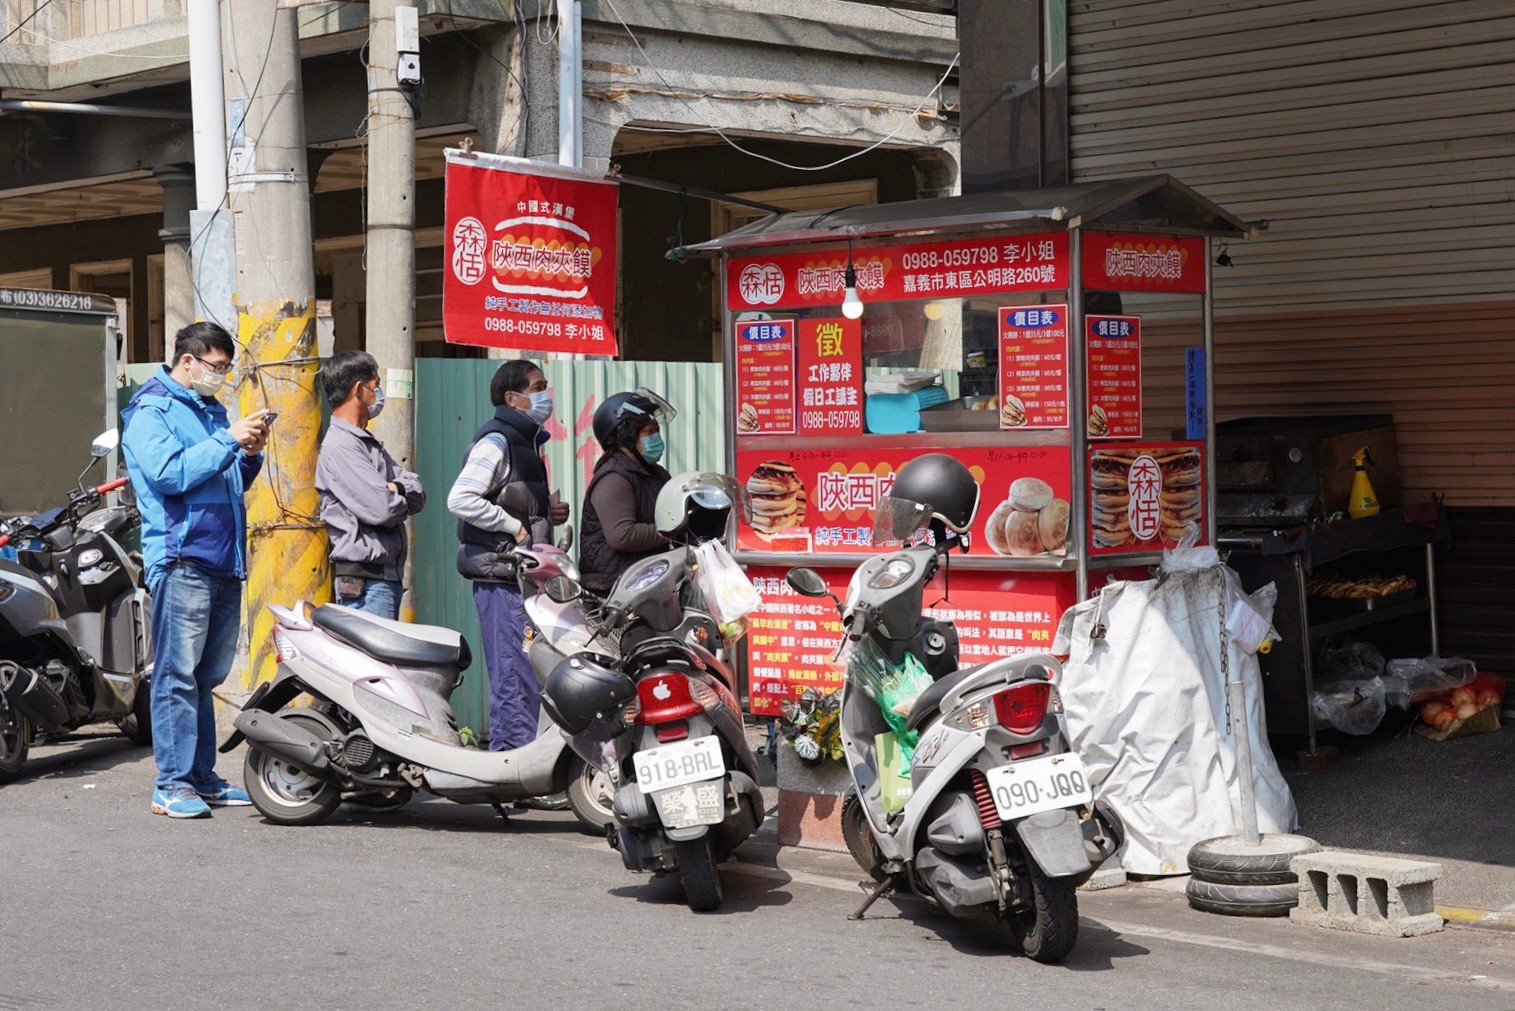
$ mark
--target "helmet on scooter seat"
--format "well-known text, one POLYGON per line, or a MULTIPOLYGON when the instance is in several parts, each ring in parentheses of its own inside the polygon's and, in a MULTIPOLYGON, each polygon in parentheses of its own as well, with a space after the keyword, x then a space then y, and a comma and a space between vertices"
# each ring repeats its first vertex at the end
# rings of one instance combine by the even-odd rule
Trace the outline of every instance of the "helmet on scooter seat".
POLYGON ((975 518, 979 502, 980 487, 967 467, 954 457, 941 453, 929 453, 913 459, 897 472, 889 494, 892 499, 919 504, 929 511, 929 516, 959 534, 967 533, 975 518))
POLYGON ((637 697, 636 687, 630 678, 600 659, 588 654, 580 654, 561 661, 550 674, 543 688, 542 703, 553 722, 567 734, 603 741, 609 740, 625 729, 620 719, 620 711, 625 704, 637 697))
POLYGON ((723 538, 727 531, 732 510, 743 500, 734 482, 724 475, 712 472, 687 472, 674 477, 659 491, 654 508, 654 517, 657 530, 672 542, 693 544, 723 538))
POLYGON ((608 452, 622 446, 636 450, 639 432, 648 425, 654 423, 665 429, 675 418, 678 412, 662 397, 644 387, 631 392, 621 392, 606 398, 597 408, 593 416, 592 426, 594 435, 604 451, 608 452))

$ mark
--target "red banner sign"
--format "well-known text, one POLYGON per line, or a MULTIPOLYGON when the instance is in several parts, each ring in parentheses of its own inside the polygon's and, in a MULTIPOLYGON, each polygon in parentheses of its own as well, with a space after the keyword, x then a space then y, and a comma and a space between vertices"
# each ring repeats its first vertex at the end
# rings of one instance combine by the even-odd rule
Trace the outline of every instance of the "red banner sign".
MULTIPOLYGON (((896 469, 930 449, 872 437, 862 445, 817 449, 787 449, 779 446, 737 450, 737 481, 744 483, 752 500, 753 520, 738 527, 738 546, 746 551, 870 554, 875 507, 892 487, 896 469)), ((1065 446, 982 446, 954 448, 953 455, 968 467, 980 484, 980 507, 970 534, 970 555, 1028 557, 1065 553, 1068 535, 1071 475, 1065 446)))
POLYGON ((798 320, 799 380, 795 394, 798 398, 799 434, 816 435, 861 434, 863 427, 863 403, 862 331, 860 321, 837 317, 798 320))
POLYGON ((1089 454, 1091 554, 1104 555, 1150 552, 1177 545, 1189 531, 1195 533, 1197 545, 1205 543, 1204 530, 1205 484, 1203 442, 1149 444, 1143 443, 1100 446, 1089 454))
POLYGON ((443 304, 444 329, 447 342, 531 351, 615 356, 617 349, 613 328, 616 269, 618 184, 546 164, 494 156, 471 162, 449 160, 446 167, 443 304))
MULTIPOLYGON (((839 691, 845 673, 831 662, 843 630, 831 600, 801 597, 785 584, 783 568, 754 566, 747 573, 764 597, 764 606, 753 615, 746 640, 752 714, 762 716, 780 716, 782 704, 808 687, 839 691)), ((936 619, 954 621, 960 638, 959 663, 965 667, 1019 653, 1048 651, 1063 611, 1074 602, 1074 580, 1066 574, 1018 573, 960 570, 950 574, 950 599, 926 611, 936 619)), ((832 591, 842 598, 853 569, 819 569, 832 591)), ((940 574, 925 595, 928 602, 935 601, 947 585, 940 574)))
POLYGON ((795 391, 795 320, 769 320, 737 323, 736 328, 736 357, 737 431, 743 435, 794 434, 796 429, 795 391))
POLYGON ((1084 231, 1082 239, 1083 278, 1084 290, 1153 291, 1203 293, 1205 289, 1204 239, 1084 231))
MULTIPOLYGON (((957 297, 1016 291, 1060 290, 1068 286, 1068 238, 1065 232, 1039 235, 965 239, 856 249, 852 256, 859 294, 865 302, 957 297)), ((736 311, 841 304, 849 252, 844 249, 818 252, 730 259, 727 270, 728 304, 736 311)))
POLYGON ((1090 439, 1139 439, 1142 435, 1142 402, 1140 318, 1135 316, 1091 316, 1086 317, 1087 360, 1089 400, 1088 435, 1090 439))
POLYGON ((1000 391, 999 425, 1003 429, 1052 429, 1069 427, 1067 370, 1068 362, 1068 314, 1066 305, 1019 306, 999 309, 1000 391))

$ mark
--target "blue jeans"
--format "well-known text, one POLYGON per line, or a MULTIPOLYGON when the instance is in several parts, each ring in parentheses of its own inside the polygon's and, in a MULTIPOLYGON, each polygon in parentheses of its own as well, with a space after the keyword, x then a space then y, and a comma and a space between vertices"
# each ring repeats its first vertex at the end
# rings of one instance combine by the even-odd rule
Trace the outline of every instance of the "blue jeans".
POLYGON ((337 596, 338 604, 362 610, 376 616, 393 620, 398 618, 400 601, 403 593, 403 584, 399 581, 366 579, 363 594, 356 597, 337 596))
POLYGON ((482 645, 490 686, 489 747, 491 751, 510 750, 527 744, 536 739, 540 709, 539 686, 524 648, 525 614, 521 592, 515 584, 474 582, 473 591, 482 631, 482 645))
POLYGON ((196 788, 211 790, 219 781, 214 769, 217 748, 213 690, 227 678, 235 655, 241 622, 242 585, 240 579, 210 575, 189 562, 173 564, 154 589, 151 629, 155 654, 150 694, 158 789, 196 788))

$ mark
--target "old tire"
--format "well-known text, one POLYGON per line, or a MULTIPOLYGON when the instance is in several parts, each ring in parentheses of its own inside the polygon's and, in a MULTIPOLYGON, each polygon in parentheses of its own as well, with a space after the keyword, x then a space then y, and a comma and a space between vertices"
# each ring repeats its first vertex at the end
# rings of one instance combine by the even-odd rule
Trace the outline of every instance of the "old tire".
POLYGON ((676 842, 679 865, 679 875, 684 887, 688 907, 695 912, 710 912, 719 908, 723 900, 721 883, 714 856, 711 835, 708 833, 700 839, 676 842))
MULTIPOLYGON (((327 819, 342 802, 342 791, 339 786, 272 754, 249 747, 244 764, 244 785, 254 806, 263 817, 277 824, 295 826, 317 824, 327 819)), ((323 738, 338 736, 334 725, 318 713, 306 709, 281 711, 278 716, 323 738)))
POLYGON ((1247 885, 1219 884, 1191 877, 1186 892, 1190 906, 1197 910, 1231 916, 1270 917, 1284 916, 1299 903, 1299 889, 1297 884, 1247 885))
POLYGON ((1067 878, 1048 878, 1034 863, 1028 865, 1025 873, 1029 875, 1032 905, 1028 910, 1006 912, 1006 921, 1023 952, 1034 961, 1045 964, 1060 962, 1073 950, 1078 936, 1078 917, 1076 888, 1072 880, 1067 878))
POLYGON ((1193 878, 1213 884, 1250 886, 1291 885, 1297 883, 1297 877, 1290 868, 1293 857, 1320 851, 1320 845, 1311 838, 1290 834, 1263 834, 1259 846, 1248 846, 1241 836, 1216 837, 1196 844, 1188 853, 1188 865, 1193 878))
POLYGON ((11 782, 20 775, 27 761, 33 731, 28 719, 9 707, 0 707, 0 784, 11 782))
POLYGON ((613 798, 613 788, 607 774, 574 757, 570 762, 569 769, 570 776, 566 790, 568 806, 578 820, 583 831, 587 834, 603 838, 614 823, 613 798))

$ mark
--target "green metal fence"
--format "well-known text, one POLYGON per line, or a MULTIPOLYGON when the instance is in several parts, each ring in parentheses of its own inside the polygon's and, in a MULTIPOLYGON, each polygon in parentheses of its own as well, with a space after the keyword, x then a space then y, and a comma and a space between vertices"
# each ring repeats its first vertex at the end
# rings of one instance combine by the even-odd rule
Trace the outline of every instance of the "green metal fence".
MULTIPOLYGON (((428 506, 415 521, 414 595, 417 621, 463 630, 476 658, 452 700, 458 721, 479 731, 487 729, 488 689, 480 650, 480 631, 469 582, 457 574, 455 522, 446 509, 446 499, 475 430, 492 414, 487 388, 499 361, 423 359, 417 361, 415 390, 417 467, 428 493, 428 506)), ((577 532, 581 496, 599 451, 590 427, 593 411, 605 396, 644 385, 667 398, 680 412, 665 437, 668 448, 664 463, 672 473, 694 469, 725 470, 724 409, 721 366, 711 363, 597 362, 549 362, 544 370, 554 394, 555 414, 549 425, 548 461, 553 484, 574 510, 570 520, 577 532)))

